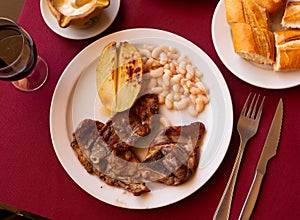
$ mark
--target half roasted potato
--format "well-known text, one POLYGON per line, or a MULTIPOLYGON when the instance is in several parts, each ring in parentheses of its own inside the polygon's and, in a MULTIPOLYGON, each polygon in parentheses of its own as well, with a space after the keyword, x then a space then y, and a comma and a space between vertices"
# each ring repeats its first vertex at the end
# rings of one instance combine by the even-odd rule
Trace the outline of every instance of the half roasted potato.
POLYGON ((117 90, 115 80, 117 76, 118 63, 117 50, 116 42, 112 42, 106 46, 103 50, 97 65, 96 73, 96 81, 97 85, 98 95, 102 103, 107 109, 111 110, 112 108, 117 90))
POLYGON ((116 100, 116 107, 117 111, 123 111, 131 107, 138 95, 141 89, 142 76, 143 64, 141 56, 136 48, 132 45, 126 42, 121 42, 119 50, 118 63, 117 87, 116 100))
POLYGON ((128 109, 132 106, 138 95, 141 89, 142 79, 143 65, 142 61, 141 56, 136 48, 132 45, 127 42, 121 42, 118 48, 116 42, 112 42, 106 46, 103 51, 98 62, 96 80, 97 78, 97 84, 98 94, 100 98, 102 103, 105 107, 113 112, 120 112, 128 109))

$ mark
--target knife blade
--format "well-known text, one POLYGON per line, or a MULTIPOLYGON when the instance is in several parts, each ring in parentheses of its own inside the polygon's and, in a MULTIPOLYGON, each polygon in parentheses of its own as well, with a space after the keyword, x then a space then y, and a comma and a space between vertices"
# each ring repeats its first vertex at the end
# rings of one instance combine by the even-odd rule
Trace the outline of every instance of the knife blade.
POLYGON ((279 143, 280 137, 283 118, 283 101, 281 97, 278 104, 277 108, 270 127, 267 137, 265 141, 264 146, 257 165, 255 175, 250 189, 238 220, 250 219, 253 210, 260 190, 263 178, 266 172, 268 161, 276 155, 279 143))

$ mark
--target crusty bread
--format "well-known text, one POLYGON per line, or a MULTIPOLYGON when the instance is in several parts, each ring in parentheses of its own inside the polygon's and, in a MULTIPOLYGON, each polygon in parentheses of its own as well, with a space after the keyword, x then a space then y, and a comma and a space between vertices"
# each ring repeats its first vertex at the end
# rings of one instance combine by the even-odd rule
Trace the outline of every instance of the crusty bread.
MULTIPOLYGON (((255 12, 254 10, 252 16, 256 16, 259 18, 266 15, 263 14, 267 13, 271 16, 275 16, 276 15, 285 8, 287 0, 223 0, 225 1, 226 13, 226 19, 229 24, 236 23, 242 23, 246 22, 246 18, 245 9, 251 9, 250 10, 250 16, 253 9, 254 6, 255 12), (249 6, 247 6, 243 5, 245 4, 249 6), (251 8, 248 7, 251 6, 251 8)), ((248 11, 247 13, 249 14, 249 10, 248 11)), ((257 20, 260 21, 259 19, 257 20)))
POLYGON ((300 28, 300 2, 289 2, 285 10, 282 20, 281 25, 286 28, 300 28))
POLYGON ((285 8, 287 0, 252 0, 261 6, 262 7, 266 8, 267 10, 270 14, 272 16, 276 15, 285 8))
POLYGON ((270 32, 269 15, 266 9, 258 4, 252 0, 225 0, 227 20, 227 22, 231 25, 233 42, 235 52, 243 58, 257 63, 264 64, 274 64, 274 40, 272 32, 270 32))
POLYGON ((270 16, 275 16, 284 10, 285 10, 282 20, 282 26, 286 28, 300 28, 300 2, 289 2, 287 5, 287 0, 225 0, 226 8, 226 14, 227 22, 230 24, 234 49, 236 53, 245 59, 256 63, 263 64, 272 65, 275 71, 286 71, 300 69, 300 30, 284 30, 273 33, 271 32, 270 23, 270 16))
POLYGON ((225 0, 226 14, 226 19, 229 24, 236 23, 241 23, 245 22, 244 11, 243 7, 242 0, 225 0))
POLYGON ((235 23, 231 25, 233 43, 235 52, 243 58, 260 64, 273 64, 275 60, 275 56, 274 39, 273 33, 266 29, 262 28, 256 28, 246 23, 235 23))
POLYGON ((258 54, 258 50, 253 34, 251 26, 245 23, 235 23, 231 25, 232 39, 233 41, 234 51, 239 55, 245 59, 254 61, 256 59, 254 54, 258 54))
POLYGON ((246 22, 247 23, 251 25, 253 27, 261 28, 270 29, 269 16, 269 14, 266 8, 262 7, 258 4, 256 3, 252 0, 242 0, 244 10, 244 14, 246 22))
POLYGON ((274 32, 275 37, 276 53, 276 62, 273 67, 275 71, 287 71, 300 69, 300 61, 299 57, 300 53, 300 30, 284 30, 280 31, 274 32))
POLYGON ((274 32, 275 37, 275 41, 276 45, 281 45, 292 41, 299 40, 300 40, 300 30, 294 29, 291 29, 287 30, 283 30, 274 32))

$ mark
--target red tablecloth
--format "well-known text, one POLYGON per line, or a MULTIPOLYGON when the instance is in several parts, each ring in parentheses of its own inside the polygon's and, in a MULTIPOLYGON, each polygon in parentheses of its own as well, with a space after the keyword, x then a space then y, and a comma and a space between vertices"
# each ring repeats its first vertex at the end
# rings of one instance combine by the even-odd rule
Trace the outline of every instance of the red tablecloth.
POLYGON ((300 130, 299 103, 300 87, 280 90, 268 90, 249 85, 236 77, 222 64, 213 46, 211 34, 211 24, 213 13, 218 2, 217 0, 205 1, 192 0, 188 1, 160 0, 122 0, 119 13, 112 25, 103 33, 91 39, 77 41, 63 38, 51 31, 45 23, 41 15, 38 0, 26 2, 18 22, 29 31, 36 43, 39 53, 49 64, 49 77, 47 83, 39 90, 28 94, 17 90, 7 82, 0 82, 0 156, 0 203, 4 203, 53 219, 186 219, 211 219, 222 194, 230 174, 239 145, 239 138, 236 128, 236 122, 245 98, 250 91, 267 96, 264 112, 258 134, 248 144, 241 166, 231 212, 231 219, 237 219, 251 183, 260 152, 278 101, 282 97, 284 101, 284 121, 278 154, 269 164, 267 174, 264 180, 259 199, 253 214, 253 219, 300 219, 300 180, 298 159, 300 154, 300 130), (49 128, 49 111, 51 100, 56 84, 64 69, 74 56, 90 43, 110 33, 120 30, 137 27, 155 28, 169 31, 182 36, 193 42, 205 51, 217 65, 222 73, 228 85, 232 97, 234 113, 234 127, 230 144, 226 155, 218 170, 206 184, 190 196, 177 203, 164 207, 151 210, 132 210, 115 207, 104 203, 91 196, 84 191, 70 178, 61 165, 57 158, 52 145, 49 128))

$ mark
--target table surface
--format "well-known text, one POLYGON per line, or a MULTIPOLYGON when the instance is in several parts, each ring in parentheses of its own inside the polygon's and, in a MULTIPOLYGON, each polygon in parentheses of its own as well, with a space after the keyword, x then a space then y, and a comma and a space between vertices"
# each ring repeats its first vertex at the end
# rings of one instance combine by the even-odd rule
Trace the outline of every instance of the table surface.
POLYGON ((231 73, 222 63, 214 48, 211 35, 211 21, 218 0, 205 1, 193 0, 187 1, 159 0, 122 0, 119 13, 112 25, 105 31, 99 35, 90 39, 82 40, 71 40, 63 38, 49 29, 42 18, 39 5, 40 1, 26 1, 18 22, 31 34, 35 41, 40 55, 49 63, 49 77, 45 85, 40 89, 31 93, 18 92, 9 82, 0 82, 0 143, 0 202, 52 219, 164 219, 212 219, 214 213, 229 177, 239 145, 239 136, 236 129, 237 120, 245 98, 249 92, 259 93, 267 97, 264 112, 259 130, 256 136, 249 142, 242 161, 234 195, 231 212, 231 219, 237 219, 251 184, 257 162, 277 104, 281 97, 284 101, 284 119, 281 138, 277 156, 270 161, 256 207, 253 214, 253 219, 300 219, 300 213, 300 180, 298 159, 300 151, 300 130, 299 103, 300 87, 277 90, 272 90, 255 87, 242 81, 231 73), (49 114, 52 96, 56 85, 64 69, 74 56, 89 44, 102 37, 114 32, 126 29, 139 27, 160 29, 175 33, 191 41, 205 51, 217 65, 226 80, 232 98, 234 115, 234 126, 230 143, 225 157, 217 171, 204 186, 188 197, 172 205, 150 210, 134 210, 115 207, 98 200, 84 191, 70 178, 61 165, 54 151, 50 135, 49 122, 49 114))

